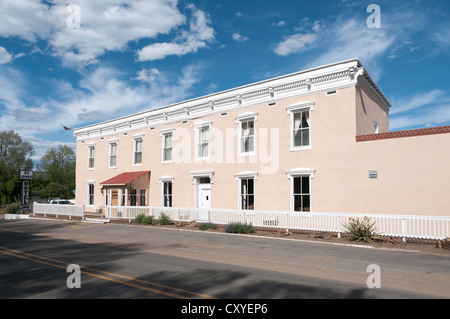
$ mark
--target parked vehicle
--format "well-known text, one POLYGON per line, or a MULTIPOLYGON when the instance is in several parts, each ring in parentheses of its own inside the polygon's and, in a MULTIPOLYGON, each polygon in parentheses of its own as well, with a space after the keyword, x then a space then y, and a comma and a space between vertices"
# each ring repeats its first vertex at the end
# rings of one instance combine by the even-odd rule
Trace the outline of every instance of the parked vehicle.
POLYGON ((72 204, 69 200, 65 199, 55 199, 51 201, 50 204, 55 204, 66 205, 70 205, 72 204))

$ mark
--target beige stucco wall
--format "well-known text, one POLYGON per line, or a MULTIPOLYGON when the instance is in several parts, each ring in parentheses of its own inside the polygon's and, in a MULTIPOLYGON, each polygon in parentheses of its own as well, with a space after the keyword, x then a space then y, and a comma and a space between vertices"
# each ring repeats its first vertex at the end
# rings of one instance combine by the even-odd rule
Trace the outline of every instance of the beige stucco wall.
MULTIPOLYGON (((87 180, 95 181, 95 205, 103 205, 104 201, 100 183, 123 172, 151 170, 148 197, 150 206, 161 206, 161 186, 159 178, 169 176, 174 178, 173 189, 173 207, 195 207, 195 191, 189 173, 195 171, 214 171, 211 189, 212 208, 238 208, 238 182, 234 175, 244 171, 251 171, 259 173, 255 182, 255 210, 281 210, 286 211, 291 209, 291 186, 286 171, 301 167, 315 170, 314 177, 311 181, 311 210, 315 212, 336 212, 435 215, 449 215, 450 147, 450 134, 423 136, 364 142, 356 142, 356 134, 373 134, 373 122, 378 121, 380 132, 388 132, 388 111, 375 94, 364 81, 359 81, 359 86, 339 89, 337 94, 327 96, 325 92, 277 101, 275 106, 263 104, 231 110, 225 117, 218 113, 183 123, 174 123, 120 134, 77 142, 77 180, 76 203, 82 205, 87 203, 87 180), (301 102, 314 102, 311 118, 311 148, 306 150, 290 151, 290 115, 285 108, 301 102), (238 156, 238 126, 235 117, 248 112, 257 112, 256 129, 256 156, 238 156), (204 121, 211 122, 212 141, 210 147, 215 150, 217 156, 205 161, 195 160, 195 124, 204 121), (175 131, 174 163, 162 163, 162 142, 161 131, 172 127, 175 131), (133 147, 132 136, 143 133, 143 165, 133 166, 133 147), (108 168, 108 142, 112 139, 118 139, 117 168, 108 168), (87 170, 88 143, 96 143, 95 170, 87 170), (368 170, 378 170, 378 179, 369 181, 368 170), (180 144, 188 155, 177 156, 180 144), (260 138, 267 134, 267 141, 260 138), (225 137, 235 134, 233 139, 225 137)), ((88 212, 96 207, 87 207, 88 212)))
POLYGON ((372 90, 364 79, 360 77, 357 85, 355 99, 356 97, 356 135, 374 134, 374 126, 375 122, 378 123, 378 133, 389 132, 389 110, 387 106, 383 104, 378 95, 372 90))

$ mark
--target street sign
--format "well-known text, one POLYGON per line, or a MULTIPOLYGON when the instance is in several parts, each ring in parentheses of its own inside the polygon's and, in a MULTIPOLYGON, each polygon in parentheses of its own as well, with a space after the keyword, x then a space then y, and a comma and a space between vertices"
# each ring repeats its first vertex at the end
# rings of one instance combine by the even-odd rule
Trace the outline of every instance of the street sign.
POLYGON ((19 179, 24 180, 34 179, 33 178, 34 172, 30 170, 20 170, 19 173, 19 179))

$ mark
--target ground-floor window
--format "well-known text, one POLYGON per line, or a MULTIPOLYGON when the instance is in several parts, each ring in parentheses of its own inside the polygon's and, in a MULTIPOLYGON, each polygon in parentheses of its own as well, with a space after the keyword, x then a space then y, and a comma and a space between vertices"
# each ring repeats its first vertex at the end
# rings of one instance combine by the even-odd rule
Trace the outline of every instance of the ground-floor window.
POLYGON ((240 181, 240 196, 239 194, 240 200, 240 209, 249 210, 253 210, 254 208, 254 179, 252 178, 242 178, 240 181))
POLYGON ((294 211, 310 211, 310 176, 299 176, 297 177, 293 177, 293 194, 292 192, 294 207, 294 211))
POLYGON ((163 183, 163 197, 162 201, 163 203, 163 207, 172 207, 172 182, 168 181, 164 182, 163 183))
POLYGON ((139 205, 142 206, 146 206, 146 189, 141 189, 140 192, 139 201, 139 205))
POLYGON ((129 189, 128 192, 128 198, 130 205, 128 206, 137 206, 137 194, 135 189, 129 189))
POLYGON ((94 184, 88 184, 88 205, 94 205, 94 184))

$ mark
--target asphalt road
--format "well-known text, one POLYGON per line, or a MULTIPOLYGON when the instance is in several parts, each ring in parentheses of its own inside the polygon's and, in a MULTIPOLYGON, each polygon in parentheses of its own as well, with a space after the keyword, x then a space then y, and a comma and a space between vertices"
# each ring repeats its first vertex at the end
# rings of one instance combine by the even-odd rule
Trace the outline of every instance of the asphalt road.
POLYGON ((76 299, 80 298, 99 299, 105 298, 122 299, 177 299, 192 298, 204 301, 217 298, 239 300, 312 299, 333 299, 450 298, 450 256, 390 250, 362 248, 276 238, 270 238, 191 231, 171 230, 140 226, 109 224, 99 225, 64 221, 31 219, 14 221, 0 220, 0 298, 76 299), (378 265, 380 272, 380 288, 368 288, 366 279, 373 274, 366 268, 373 264, 378 265), (76 273, 67 272, 68 265, 80 266, 79 278, 76 273), (68 288, 68 278, 71 284, 80 283, 80 288, 68 288))

